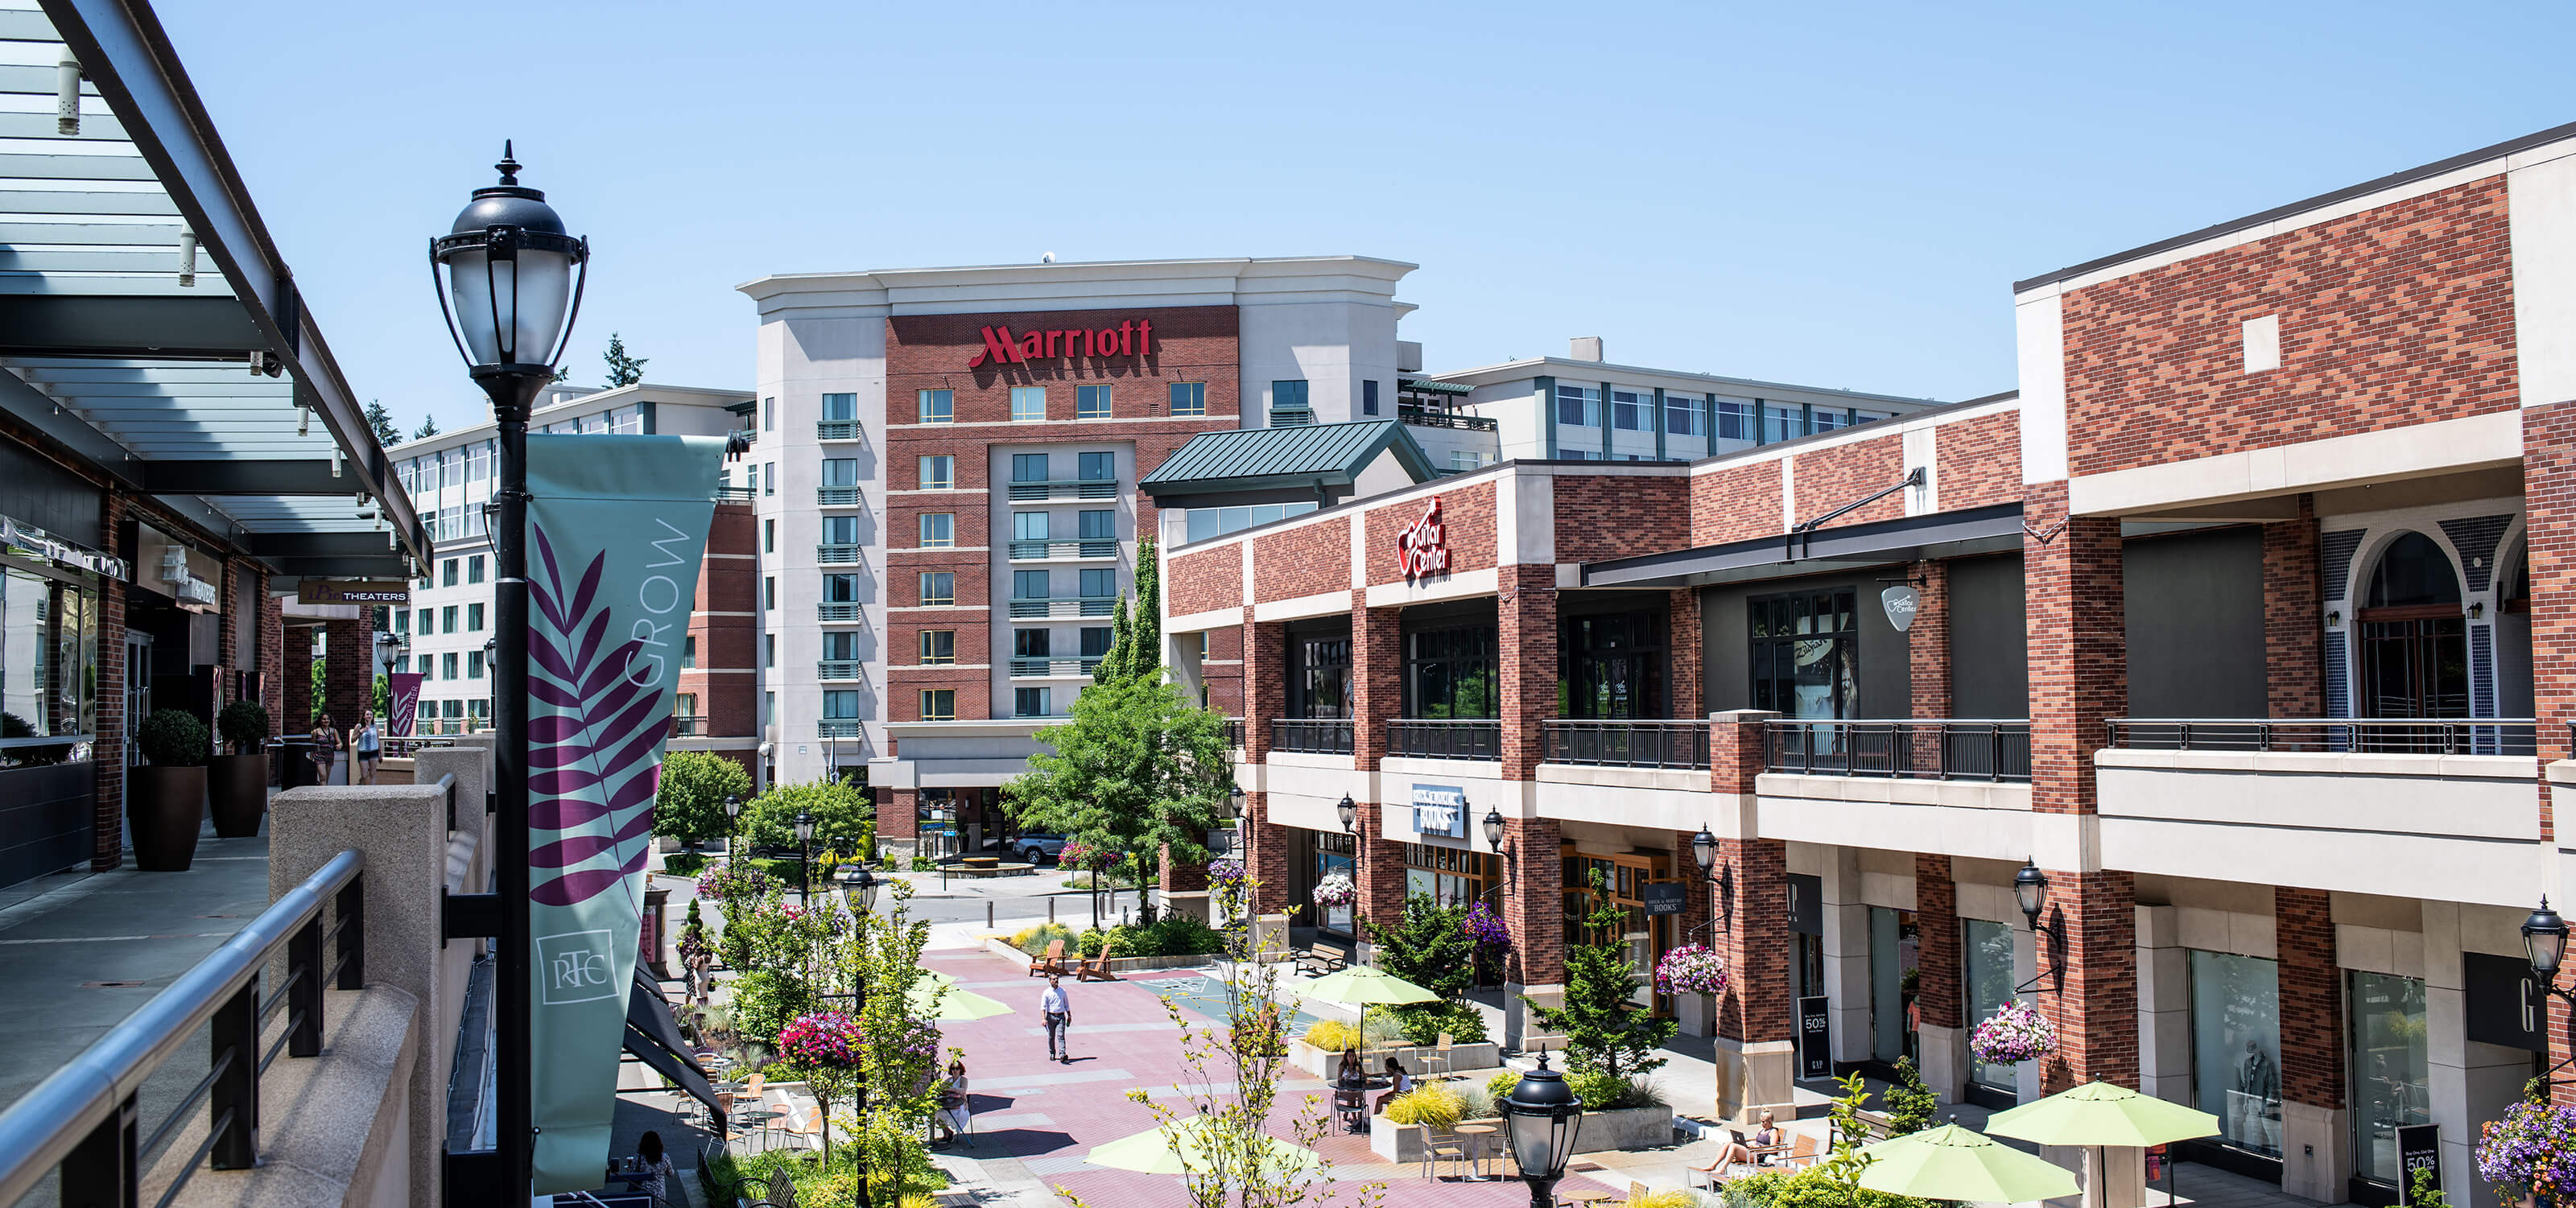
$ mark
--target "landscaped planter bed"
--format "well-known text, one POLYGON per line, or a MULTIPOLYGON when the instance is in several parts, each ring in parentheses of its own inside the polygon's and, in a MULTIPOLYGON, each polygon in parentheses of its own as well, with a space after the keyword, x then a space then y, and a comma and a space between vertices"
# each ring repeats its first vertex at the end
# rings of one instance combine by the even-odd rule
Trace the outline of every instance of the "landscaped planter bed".
MULTIPOLYGON (((1207 967, 1223 959, 1222 954, 1190 954, 1184 955, 1145 957, 1112 957, 1109 962, 1109 970, 1113 975, 1166 969, 1207 967)), ((1016 948, 1005 938, 994 937, 984 941, 988 952, 1025 963, 1037 958, 1016 948)), ((1072 977, 1079 958, 1068 943, 1064 976, 1072 977)))
MULTIPOLYGON (((1654 1106, 1583 1113, 1575 1148, 1579 1152, 1650 1149, 1673 1144, 1675 1113, 1669 1106, 1654 1106)), ((1373 1152, 1388 1161, 1401 1164, 1421 1162, 1433 1132, 1427 1126, 1396 1124, 1383 1115, 1370 1116, 1370 1145, 1373 1152)), ((1490 1118, 1460 1122, 1496 1126, 1498 1130, 1488 1143, 1501 1139, 1500 1119, 1490 1118)))
MULTIPOLYGON (((1449 1052, 1448 1072, 1469 1073, 1501 1068, 1500 1046, 1492 1042, 1455 1043, 1449 1052)), ((1367 1049, 1361 1056, 1371 1074, 1383 1073, 1386 1058, 1392 1056, 1400 1060, 1408 1072, 1419 1074, 1425 1070, 1424 1057, 1438 1054, 1437 1046, 1396 1045, 1367 1049)), ((1290 1042, 1290 1060, 1297 1068, 1330 1081, 1338 1072, 1341 1053, 1321 1049, 1302 1040, 1290 1042)))

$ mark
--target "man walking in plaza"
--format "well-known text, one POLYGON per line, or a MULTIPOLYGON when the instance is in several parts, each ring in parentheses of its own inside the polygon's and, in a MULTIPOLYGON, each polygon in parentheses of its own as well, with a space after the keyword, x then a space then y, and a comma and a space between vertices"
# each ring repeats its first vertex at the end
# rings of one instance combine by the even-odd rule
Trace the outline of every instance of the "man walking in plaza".
POLYGON ((1069 999, 1056 976, 1049 975, 1047 988, 1042 995, 1041 1009, 1048 1042, 1050 1058, 1063 1063, 1070 1063, 1069 1040, 1070 1013, 1069 999))

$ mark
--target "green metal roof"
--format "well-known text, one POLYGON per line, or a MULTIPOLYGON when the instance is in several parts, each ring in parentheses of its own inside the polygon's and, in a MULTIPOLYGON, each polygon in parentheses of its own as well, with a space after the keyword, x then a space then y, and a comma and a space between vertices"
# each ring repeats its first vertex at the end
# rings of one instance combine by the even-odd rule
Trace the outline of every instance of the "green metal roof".
POLYGON ((1250 490, 1292 485, 1345 486, 1383 452, 1392 451, 1418 483, 1438 476, 1426 453, 1397 420, 1375 420, 1363 422, 1221 431, 1201 433, 1139 481, 1148 494, 1157 496, 1214 490, 1250 490))
POLYGON ((1470 393, 1472 389, 1469 385, 1421 378, 1399 378, 1399 389, 1433 393, 1464 395, 1470 393))

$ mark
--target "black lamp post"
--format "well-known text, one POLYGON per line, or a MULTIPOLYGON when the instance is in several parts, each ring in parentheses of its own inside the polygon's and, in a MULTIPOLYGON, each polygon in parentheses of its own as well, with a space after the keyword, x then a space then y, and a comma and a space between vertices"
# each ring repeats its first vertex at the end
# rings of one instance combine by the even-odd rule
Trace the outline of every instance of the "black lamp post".
POLYGON ((739 795, 728 795, 722 805, 728 821, 727 838, 727 855, 729 864, 739 864, 739 820, 745 805, 739 795))
MULTIPOLYGON (((862 861, 855 877, 845 885, 845 893, 855 910, 854 926, 862 948, 862 959, 867 941, 867 924, 877 897, 881 883, 868 866, 862 861)), ((867 1107, 867 1082, 865 1074, 865 1057, 862 1053, 854 1099, 861 1128, 864 1132, 867 1107)), ((853 972, 853 1018, 862 1017, 866 1004, 867 987, 864 968, 853 972)), ((857 1208, 869 1208, 869 1194, 863 1163, 856 1198, 857 1208)))
POLYGON ((1500 868, 1501 873, 1487 891, 1494 896, 1499 909, 1502 894, 1507 884, 1515 878, 1516 852, 1507 847, 1507 822, 1498 809, 1489 807, 1489 812, 1481 821, 1481 831, 1500 868))
POLYGON ((1553 1187, 1561 1180, 1578 1136, 1583 1105, 1560 1074, 1549 1067, 1547 1054, 1542 1049, 1536 1069, 1522 1076, 1499 1106, 1504 1116, 1508 1143, 1524 1180, 1529 1184, 1533 1208, 1554 1208, 1553 1187))
POLYGON ((392 697, 390 677, 406 657, 407 638, 401 632, 389 630, 380 632, 375 637, 381 671, 386 678, 387 701, 386 708, 386 731, 391 731, 392 697))
POLYGON ((1364 898, 1364 841, 1356 834, 1359 808, 1352 798, 1346 793, 1335 806, 1338 819, 1353 838, 1354 939, 1361 937, 1359 900, 1364 898))
POLYGON ((530 941, 529 805, 526 707, 528 604, 525 536, 528 501, 525 440, 531 403, 552 376, 577 315, 589 254, 586 240, 571 235, 539 191, 518 185, 518 165, 506 142, 497 185, 476 190, 445 236, 432 239, 428 251, 441 309, 460 354, 493 404, 499 456, 496 523, 491 527, 496 563, 495 621, 498 653, 493 680, 498 827, 497 896, 502 918, 496 1028, 496 1133, 503 1166, 497 1195, 528 1196, 533 1183, 532 1048, 533 968, 530 941))
POLYGON ((815 822, 810 810, 800 809, 794 820, 794 830, 800 849, 800 901, 810 907, 811 855, 811 843, 815 822))
POLYGON ((2043 923, 2041 917, 2047 906, 2048 879, 2031 857, 2013 878, 2013 890, 2017 904, 2034 935, 2034 977, 2016 989, 2016 994, 2026 992, 2036 986, 2047 973, 2038 968, 2039 957, 2047 953, 2047 944, 2041 941, 2057 941, 2063 939, 2063 926, 2043 923))

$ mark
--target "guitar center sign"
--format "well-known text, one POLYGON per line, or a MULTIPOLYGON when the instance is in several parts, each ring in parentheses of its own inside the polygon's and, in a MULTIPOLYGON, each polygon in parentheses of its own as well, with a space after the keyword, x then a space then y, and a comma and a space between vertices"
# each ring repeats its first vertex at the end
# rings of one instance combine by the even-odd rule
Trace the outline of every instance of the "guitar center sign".
POLYGON ((1450 557, 1440 499, 1435 496, 1419 518, 1398 533, 1396 545, 1399 568, 1405 578, 1414 579, 1449 571, 1450 557))
POLYGON ((1149 320, 1132 319, 1107 328, 1034 330, 1016 335, 1007 324, 981 328, 983 347, 966 363, 969 370, 989 364, 1003 365, 1042 360, 1152 356, 1152 324, 1149 320))

